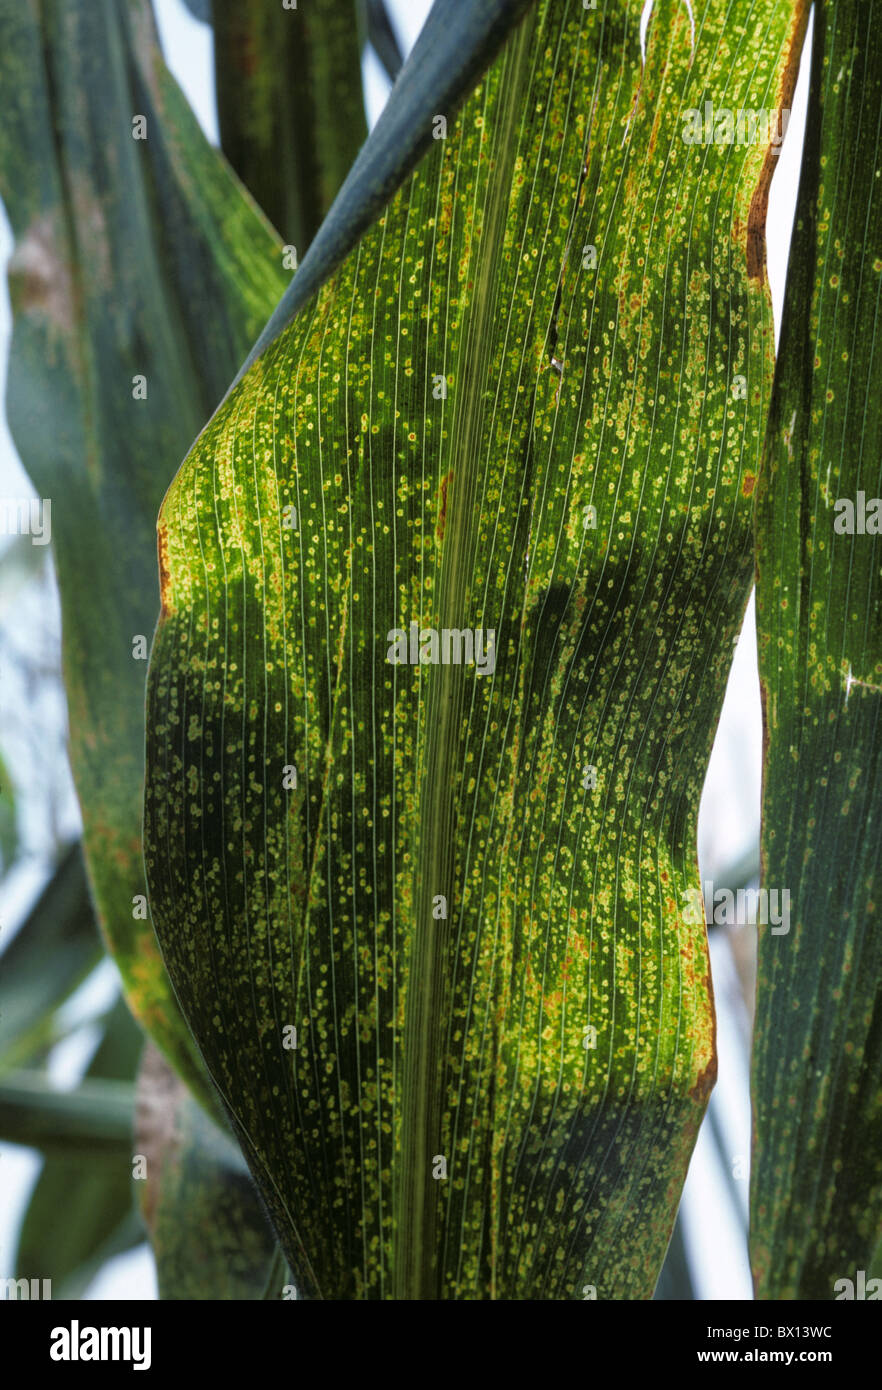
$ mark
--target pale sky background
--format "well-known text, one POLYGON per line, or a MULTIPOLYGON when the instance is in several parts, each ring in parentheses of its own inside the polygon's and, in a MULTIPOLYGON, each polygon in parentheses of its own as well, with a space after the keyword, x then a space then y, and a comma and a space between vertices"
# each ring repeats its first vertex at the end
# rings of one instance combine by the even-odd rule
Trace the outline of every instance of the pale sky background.
MULTIPOLYGON (((699 828, 699 853, 703 877, 715 877, 749 851, 758 840, 761 775, 761 724, 752 599, 735 657, 702 801, 699 828)), ((698 1298, 752 1298, 745 1240, 748 1181, 735 1183, 736 1205, 705 1122, 693 1158, 680 1210, 698 1298)), ((718 1019, 719 1078, 710 1103, 733 1160, 743 1159, 745 1175, 750 1151, 750 1116, 746 1041, 748 1025, 729 948, 718 939, 711 954, 718 1019)), ((211 31, 192 17, 181 0, 153 0, 167 62, 188 97, 209 139, 217 145, 211 31)), ((767 227, 768 259, 777 335, 780 318, 805 119, 809 34, 787 136, 771 190, 767 227)), ((15 1234, 41 1163, 35 1152, 3 1144, 0 1177, 0 1277, 11 1276, 15 1234)), ((13 607, 0 590, 0 624, 11 640, 42 628, 49 648, 57 639, 59 616, 54 581, 47 575, 45 582, 13 607)), ((146 1245, 112 1262, 92 1285, 88 1298, 156 1298, 156 1284, 151 1253, 146 1245)), ((19 922, 45 880, 47 869, 36 831, 30 834, 30 854, 4 883, 1 947, 19 922)), ((37 736, 51 725, 57 740, 62 736, 64 712, 51 690, 36 704, 14 688, 14 671, 0 687, 0 716, 6 736, 8 711, 24 707, 38 720, 37 736)), ((67 836, 78 832, 78 812, 65 765, 42 778, 44 795, 51 794, 57 827, 67 836)), ((95 1032, 84 1027, 69 1046, 52 1058, 52 1075, 58 1085, 74 1086, 95 1045, 95 1032)), ((34 493, 17 457, 0 410, 0 495, 20 497, 34 493)), ((430 7, 430 0, 388 0, 404 53, 411 47, 430 7)), ((115 968, 109 964, 70 1002, 71 1018, 86 1018, 98 1000, 113 996, 115 968)), ((385 102, 390 86, 377 59, 370 52, 365 61, 367 115, 372 125, 385 102)), ((5 276, 0 279, 0 388, 4 381, 10 327, 5 276)), ((10 230, 0 210, 0 264, 11 252, 10 230)), ((29 814, 35 825, 45 812, 38 799, 29 814)), ((23 785, 34 781, 32 767, 21 770, 23 785)))

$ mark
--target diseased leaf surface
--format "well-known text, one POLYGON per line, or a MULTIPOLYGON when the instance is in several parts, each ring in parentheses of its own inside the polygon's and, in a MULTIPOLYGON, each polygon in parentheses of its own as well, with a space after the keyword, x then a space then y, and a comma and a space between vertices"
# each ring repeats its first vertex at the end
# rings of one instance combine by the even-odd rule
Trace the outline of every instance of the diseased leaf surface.
MULTIPOLYGON (((772 376, 772 322, 762 256, 762 199, 775 159, 765 143, 688 144, 682 112, 704 104, 777 111, 789 86, 804 7, 788 1, 695 4, 695 41, 685 5, 658 0, 642 67, 638 4, 543 0, 529 9, 478 87, 353 250, 243 375, 181 468, 160 514, 163 606, 149 678, 146 851, 152 907, 175 987, 233 1118, 305 1297, 566 1299, 651 1298, 716 1064, 706 931, 683 910, 697 879, 695 832, 699 796, 728 667, 752 578, 752 505, 772 376)), ((391 102, 409 100, 404 72, 391 102)))

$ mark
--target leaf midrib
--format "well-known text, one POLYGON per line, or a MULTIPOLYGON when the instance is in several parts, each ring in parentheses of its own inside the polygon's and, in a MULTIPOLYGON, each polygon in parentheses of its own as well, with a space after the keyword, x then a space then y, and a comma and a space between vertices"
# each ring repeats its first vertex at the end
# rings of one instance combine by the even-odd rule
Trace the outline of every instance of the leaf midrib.
MULTIPOLYGON (((394 1295, 396 1299, 440 1300, 437 1242, 438 1181, 431 1175, 431 1159, 441 1151, 442 1088, 450 986, 450 946, 456 898, 456 827, 458 799, 458 732, 466 682, 479 678, 473 669, 453 664, 436 666, 426 684, 425 736, 419 818, 419 844, 414 859, 413 899, 415 911, 404 1028, 401 1136, 401 1180, 396 1196, 394 1295), (441 892, 448 898, 448 918, 433 919, 433 898, 441 892)), ((523 119, 523 97, 532 61, 531 44, 535 13, 532 9, 510 40, 510 80, 501 81, 494 146, 498 159, 488 176, 488 191, 476 253, 477 264, 464 344, 456 365, 447 521, 438 592, 436 627, 466 627, 467 601, 480 517, 473 498, 483 421, 484 349, 495 318, 497 273, 495 251, 502 243, 507 216, 518 129, 523 119)))

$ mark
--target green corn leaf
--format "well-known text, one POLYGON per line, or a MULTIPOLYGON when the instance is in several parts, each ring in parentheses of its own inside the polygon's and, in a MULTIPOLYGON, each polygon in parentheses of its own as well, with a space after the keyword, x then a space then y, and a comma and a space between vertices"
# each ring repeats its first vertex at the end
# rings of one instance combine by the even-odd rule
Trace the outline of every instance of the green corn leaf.
POLYGON ((752 579, 752 508, 772 375, 772 320, 764 267, 764 204, 775 157, 767 135, 742 144, 686 141, 712 92, 716 107, 776 113, 791 88, 806 6, 791 1, 705 0, 655 3, 642 66, 638 3, 539 0, 513 29, 517 7, 470 6, 501 51, 457 115, 457 76, 476 72, 461 27, 429 21, 344 189, 247 367, 183 465, 160 512, 162 612, 150 663, 145 851, 154 919, 181 1003, 226 1103, 305 1298, 651 1298, 668 1244, 685 1171, 715 1072, 713 1004, 695 850, 699 798, 732 650, 752 579), (419 79, 430 64, 444 75, 449 108, 419 79))
POLYGON ((406 65, 395 97, 388 102, 335 199, 332 216, 326 218, 303 261, 239 373, 239 378, 303 307, 357 243, 359 236, 379 218, 388 200, 435 141, 437 113, 451 119, 504 38, 532 0, 473 0, 463 9, 460 0, 436 0, 406 65))
POLYGON ((217 100, 222 149, 286 243, 303 253, 328 210, 367 133, 361 82, 361 59, 355 0, 309 0, 293 10, 262 0, 213 0, 214 42, 217 100))
POLYGON ((857 5, 827 1, 816 5, 810 103, 778 366, 758 508, 757 619, 765 729, 762 882, 768 893, 789 894, 789 932, 760 929, 756 1025, 752 1069, 755 1136, 751 1186, 751 1249, 757 1297, 830 1299, 837 1281, 867 1269, 882 1228, 882 934, 882 562, 882 415, 878 409, 882 367, 882 8, 878 0, 857 5))
POLYGON ((64 670, 70 714, 72 768, 83 810, 85 852, 100 919, 134 1011, 208 1105, 216 1103, 169 985, 150 923, 138 901, 145 893, 140 834, 143 768, 145 656, 156 617, 156 515, 174 465, 207 419, 286 282, 277 238, 207 141, 161 61, 148 0, 47 0, 39 6, 0 0, 0 84, 5 95, 0 130, 0 191, 16 237, 8 274, 15 322, 6 393, 10 429, 40 497, 47 500, 61 596, 64 670))
MULTIPOLYGON (((94 1157, 79 1158, 67 1152, 48 1154, 28 1204, 18 1242, 15 1267, 20 1273, 33 1272, 52 1279, 53 1298, 80 1299, 97 1271, 109 1259, 144 1240, 143 1228, 133 1205, 131 1152, 125 1151, 109 1162, 96 1162, 94 1157)), ((124 1003, 120 998, 108 1015, 103 1036, 85 1076, 133 1082, 144 1039, 124 1003)))
POLYGON ((74 1090, 57 1090, 42 1073, 31 1069, 22 1069, 0 1079, 0 1140, 36 1148, 45 1153, 68 1157, 75 1154, 93 1160, 130 1161, 135 1088, 125 1082, 102 1079, 86 1079, 74 1090))
POLYGON ((146 1164, 146 1178, 136 1184, 156 1261, 160 1299, 232 1300, 280 1297, 287 1281, 284 1261, 277 1263, 275 1237, 239 1149, 231 1137, 210 1121, 155 1049, 147 1047, 139 1076, 136 1145, 146 1164))
POLYGON ((76 842, 65 851, 44 890, 0 958, 0 1074, 31 1061, 36 1050, 57 1039, 56 1011, 96 966, 102 955, 101 944, 89 895, 81 844, 76 842))

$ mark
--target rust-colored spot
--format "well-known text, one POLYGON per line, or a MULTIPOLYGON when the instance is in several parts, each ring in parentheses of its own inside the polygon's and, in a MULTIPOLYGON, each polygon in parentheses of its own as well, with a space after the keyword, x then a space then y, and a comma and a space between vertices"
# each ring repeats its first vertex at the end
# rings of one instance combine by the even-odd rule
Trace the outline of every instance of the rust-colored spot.
POLYGON ((744 476, 742 484, 742 494, 746 497, 751 496, 756 485, 756 476, 748 471, 744 476))
POLYGON ((436 530, 436 537, 439 542, 443 540, 446 527, 448 498, 448 487, 453 478, 453 473, 451 470, 446 477, 442 480, 440 491, 441 503, 436 530))
POLYGON ((758 186, 751 202, 747 230, 746 250, 747 270, 749 280, 763 281, 765 273, 766 257, 765 227, 768 203, 769 184, 775 166, 767 161, 763 169, 758 186))
POLYGON ((167 600, 170 584, 170 577, 168 561, 168 550, 167 529, 161 521, 157 527, 157 542, 161 605, 160 616, 160 622, 169 614, 170 610, 167 600))

